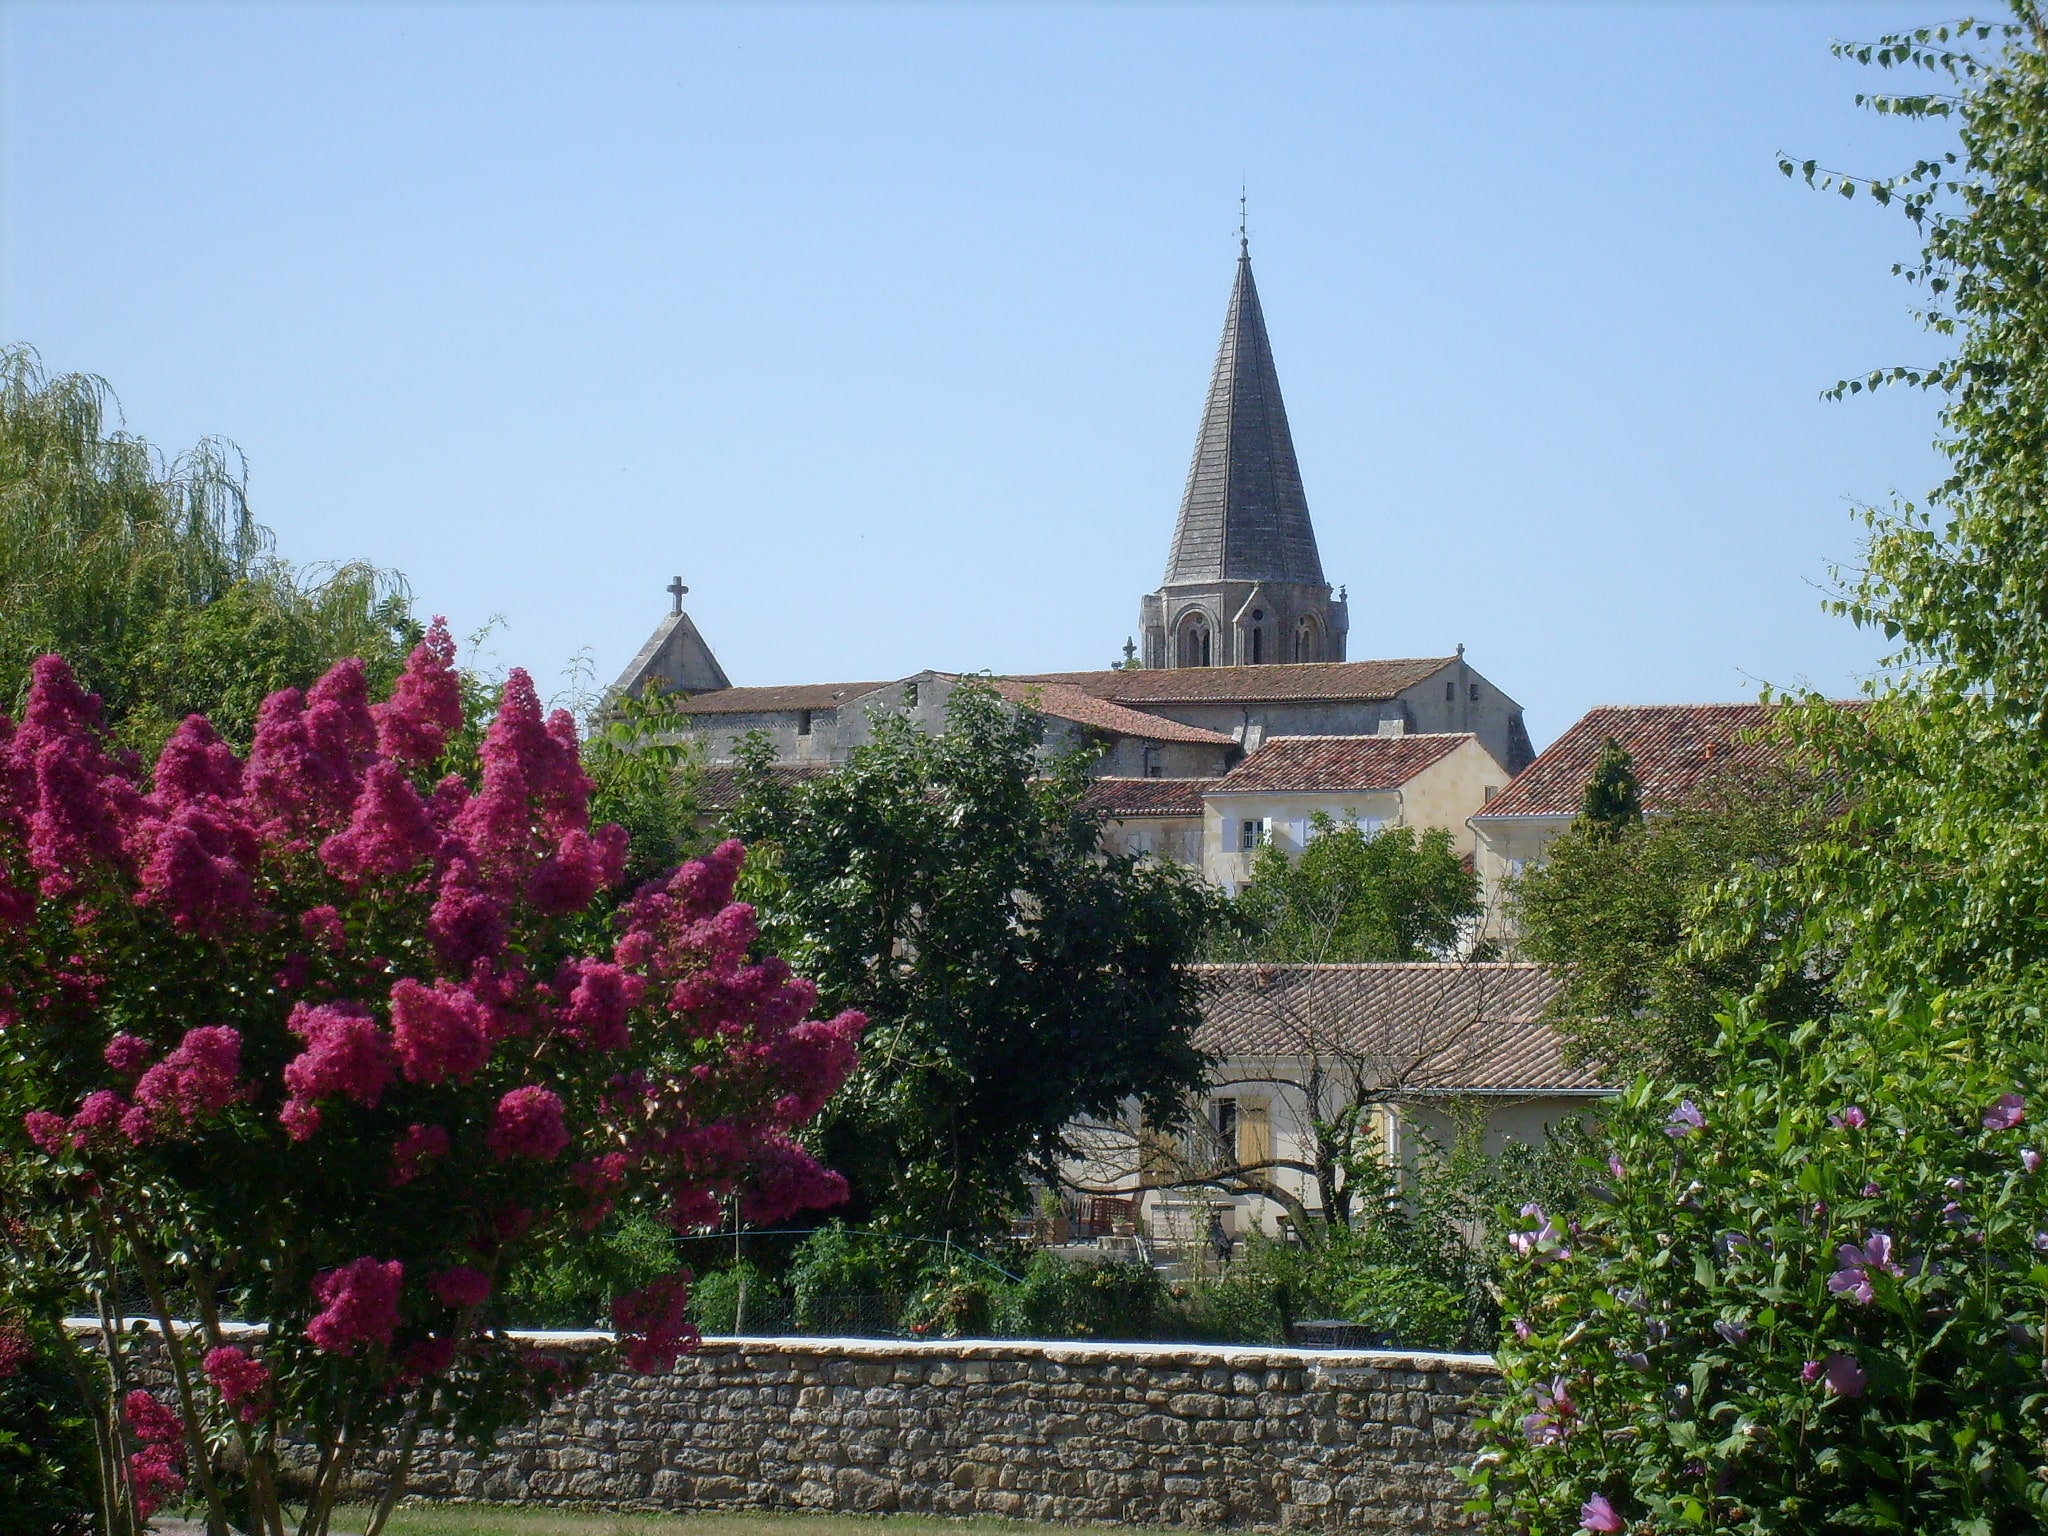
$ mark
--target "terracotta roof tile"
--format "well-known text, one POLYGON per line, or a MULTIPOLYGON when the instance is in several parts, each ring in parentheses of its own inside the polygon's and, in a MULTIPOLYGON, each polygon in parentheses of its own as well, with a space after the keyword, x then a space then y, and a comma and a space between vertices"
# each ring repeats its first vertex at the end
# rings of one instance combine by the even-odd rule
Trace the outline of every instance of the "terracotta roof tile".
POLYGON ((1397 735, 1270 737, 1227 774, 1218 786, 1219 792, 1255 791, 1286 792, 1387 790, 1397 788, 1474 738, 1466 733, 1397 735))
POLYGON ((1652 809, 1681 798, 1705 779, 1731 768, 1766 768, 1782 761, 1784 753, 1769 729, 1776 708, 1758 703, 1646 706, 1602 706, 1589 711, 1480 810, 1479 817, 1576 815, 1606 739, 1614 738, 1629 752, 1645 807, 1652 809))
POLYGON ((1200 817, 1203 813, 1203 797, 1221 781, 1207 778, 1150 778, 1102 776, 1090 781, 1083 803, 1085 809, 1110 819, 1161 817, 1200 817))
POLYGON ((1119 735, 1148 740, 1235 747, 1235 738, 1218 732, 1184 724, 1134 710, 1063 683, 1041 680, 998 678, 989 680, 1004 699, 1036 712, 1119 735))
POLYGON ((1453 663, 1454 657, 1435 658, 1170 669, 1115 670, 1036 674, 1023 679, 1068 684, 1094 696, 1138 706, 1214 702, 1275 702, 1301 700, 1388 700, 1453 663))
MULTIPOLYGON (((1066 685, 1090 697, 1133 706, 1203 703, 1312 701, 1368 701, 1390 699, 1453 663, 1455 657, 1177 669, 1111 670, 1020 675, 1004 681, 1066 685)), ((691 713, 726 714, 801 709, 829 709, 888 685, 885 681, 758 687, 739 687, 696 694, 687 701, 691 713)))
POLYGON ((1541 1017, 1558 985, 1541 965, 1419 963, 1327 965, 1203 965, 1194 968, 1204 991, 1203 1020, 1195 1040, 1200 1049, 1221 1058, 1266 1058, 1308 1055, 1340 1056, 1362 1068, 1371 1087, 1420 1093, 1555 1094, 1605 1091, 1598 1068, 1566 1065, 1559 1036, 1541 1017))

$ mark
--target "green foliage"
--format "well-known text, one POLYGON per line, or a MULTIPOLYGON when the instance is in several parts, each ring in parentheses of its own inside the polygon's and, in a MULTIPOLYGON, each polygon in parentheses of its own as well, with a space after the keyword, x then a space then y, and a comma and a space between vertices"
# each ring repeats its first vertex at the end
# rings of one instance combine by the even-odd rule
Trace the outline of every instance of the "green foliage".
POLYGON ((764 1268, 743 1260, 698 1276, 692 1287, 689 1305, 689 1317, 705 1335, 732 1335, 740 1332, 743 1320, 751 1332, 753 1319, 782 1312, 783 1289, 764 1268), (745 1318, 741 1315, 744 1292, 745 1318))
POLYGON ((1656 819, 1619 825, 1581 820, 1552 845, 1545 864, 1522 875, 1513 893, 1521 953, 1550 966, 1563 984, 1548 1012, 1578 1058, 1597 1060, 1625 1074, 1648 1068, 1697 1075, 1709 1058, 1724 996, 1752 996, 1760 1013, 1785 1020, 1809 1017, 1825 1002, 1829 965, 1782 963, 1784 942, 1803 916, 1797 902, 1728 901, 1723 886, 1739 872, 1752 884, 1761 874, 1786 869, 1826 817, 1804 772, 1784 771, 1722 774, 1656 819))
POLYGON ((246 745, 261 697, 279 687, 309 685, 333 660, 352 654, 366 660, 373 689, 388 684, 417 635, 401 580, 362 564, 305 577, 271 554, 271 535, 250 515, 238 452, 211 438, 168 465, 148 443, 109 426, 115 407, 105 381, 77 374, 46 378, 32 349, 0 349, 0 709, 14 712, 35 656, 57 650, 102 697, 120 738, 149 755, 187 713, 204 712, 231 743, 246 745))
POLYGON ((1445 956, 1453 950, 1462 924, 1479 912, 1477 877, 1459 859, 1450 833, 1443 829, 1388 828, 1372 835, 1319 813, 1311 819, 1312 839, 1296 859, 1269 843, 1256 854, 1251 878, 1234 904, 1235 925, 1220 931, 1212 950, 1213 958, 1277 963, 1418 960, 1445 956))
POLYGON ((1097 854, 1097 825, 1080 807, 1085 782, 1080 761, 1040 762, 1041 721, 971 682, 951 693, 946 730, 926 735, 899 716, 878 716, 873 737, 835 774, 791 785, 771 773, 772 752, 758 740, 743 758, 743 798, 731 825, 752 847, 747 886, 770 940, 817 983, 827 1009, 858 1008, 870 1018, 856 1075, 826 1110, 817 1140, 823 1156, 853 1184, 850 1218, 860 1224, 967 1239, 1003 1231, 1033 1168, 1049 1173, 1062 1154, 1064 1130, 1082 1116, 1108 1117, 1134 1097, 1161 1117, 1202 1075, 1192 1036, 1200 1014, 1191 961, 1214 908, 1206 887, 1180 871, 1097 854))
POLYGON ((1583 792, 1578 822, 1588 836, 1594 838, 1613 838, 1642 822, 1643 814, 1639 789, 1630 755, 1615 738, 1609 737, 1603 744, 1594 772, 1583 792))
POLYGON ((611 1327, 608 1310, 611 1299, 639 1288, 676 1268, 673 1235, 657 1221, 644 1213, 628 1213, 613 1217, 577 1243, 557 1248, 542 1262, 515 1271, 505 1289, 506 1315, 514 1326, 541 1328, 611 1327))
POLYGON ((1642 1080, 1617 1105, 1606 1131, 1612 1167, 1589 1159, 1585 1175, 1604 1182, 1571 1223, 1533 1207, 1517 1223, 1527 1255, 1507 1264, 1503 1302, 1520 1324, 1499 1345, 1507 1391, 1489 1423, 1500 1450, 1481 1470, 1480 1489, 1518 1529, 1566 1530, 1593 1491, 1656 1528, 1782 1533, 1840 1529, 1940 1532, 2036 1530, 2048 1515, 2048 1487, 2037 1474, 2045 1409, 2043 1306, 2048 1278, 2035 1244, 2048 1219, 2048 1184, 2023 1155, 2025 1131, 1986 1128, 1985 1117, 2011 1092, 2033 1100, 2041 1083, 1980 1027, 1939 1004, 1884 1010, 1849 1028, 1810 1025, 1793 1032, 1739 1013, 1717 1047, 1726 1059, 1714 1085, 1659 1089, 1642 1080), (1881 1237, 1890 1252, 1862 1258, 1881 1237))
POLYGON ((686 733, 690 724, 676 696, 654 692, 607 699, 593 715, 582 746, 582 763, 593 784, 593 819, 625 826, 630 838, 628 863, 619 889, 627 893, 704 851, 706 839, 699 827, 702 812, 696 789, 702 757, 686 733))
POLYGON ((1342 1306, 1342 1315, 1407 1348, 1454 1349, 1467 1346, 1471 1307, 1466 1293, 1404 1264, 1375 1264, 1362 1267, 1342 1306))
MULTIPOLYGON (((0 1368, 0 1536, 82 1536, 97 1509, 95 1440, 78 1386, 62 1362, 55 1341, 41 1324, 22 1328, 6 1323, 4 1331, 28 1342, 32 1350, 10 1373, 0 1368)), ((6 1341, 0 1339, 0 1354, 7 1354, 6 1341)))
POLYGON ((891 1310, 898 1309, 916 1284, 916 1277, 926 1261, 914 1244, 874 1237, 835 1221, 820 1228, 797 1247, 783 1279, 795 1300, 798 1325, 812 1330, 827 1324, 847 1297, 881 1297, 891 1310))
POLYGON ((1869 557, 1837 608, 1896 642, 1895 671, 1857 712, 1812 705, 1791 723, 1841 812, 1783 863, 1737 869, 1714 893, 1711 918, 1737 934, 1782 934, 1776 969, 1834 978, 1798 1026, 1735 1009, 1697 1087, 1638 1084, 1614 1111, 1607 1185, 1571 1226, 1530 1213, 1517 1244, 1530 1254, 1503 1286, 1523 1326, 1500 1350, 1508 1382, 1479 1486, 1508 1525, 1565 1530, 1595 1490, 1639 1528, 1767 1533, 1854 1529, 1987 1535, 2048 1524, 2041 1446, 2048 1423, 2048 1268, 2040 1259, 2048 1196, 2020 1116, 2038 1105, 2048 961, 2048 536, 2048 231, 2038 212, 2048 173, 2048 34, 2034 5, 2020 4, 2017 28, 1931 28, 1846 53, 1865 62, 1943 76, 1953 92, 1867 98, 1881 112, 1956 122, 1958 143, 1891 182, 1848 181, 1787 163, 1788 173, 1904 208, 1927 239, 1921 262, 1904 271, 1926 296, 1929 328, 1956 341, 1954 357, 1928 368, 1884 370, 1837 392, 1898 380, 1946 390, 1942 443, 1952 471, 1928 506, 1870 514, 1869 557))
POLYGON ((1162 1336, 1162 1329, 1169 1329, 1173 1299, 1155 1270, 1147 1265, 1129 1262, 1078 1263, 1044 1251, 1035 1254, 1020 1281, 1005 1295, 1001 1313, 1004 1332, 1024 1337, 1144 1340, 1162 1336))

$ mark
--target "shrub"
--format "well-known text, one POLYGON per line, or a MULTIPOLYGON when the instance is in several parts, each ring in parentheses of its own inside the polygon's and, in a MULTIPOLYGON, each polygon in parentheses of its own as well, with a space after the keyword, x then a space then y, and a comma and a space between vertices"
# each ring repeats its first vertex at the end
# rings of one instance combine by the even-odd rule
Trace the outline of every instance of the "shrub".
POLYGON ((1195 1282, 1183 1288, 1175 1299, 1175 1330, 1186 1338, 1210 1342, 1278 1346, 1286 1344, 1286 1324, 1272 1278, 1241 1259, 1218 1279, 1195 1282))
MULTIPOLYGON (((384 702, 372 704, 360 662, 340 662, 305 694, 287 689, 264 701, 246 762, 197 715, 174 731, 149 776, 105 739, 100 706, 54 655, 39 660, 22 722, 0 721, 0 1066, 13 1113, 0 1126, 9 1243, 52 1324, 60 1309, 113 1311, 134 1290, 164 1331, 169 1400, 125 1390, 121 1331, 103 1327, 93 1419, 105 1536, 123 1536, 190 1482, 213 1524, 279 1529, 281 1437, 298 1436, 319 1455, 303 1532, 321 1536, 342 1483, 384 1445, 382 1526, 423 1427, 482 1442, 563 1387, 559 1365, 505 1337, 506 1301, 545 1283, 533 1273, 610 1220, 639 1215, 684 1231, 716 1225, 730 1197, 744 1219, 766 1223, 843 1198, 846 1187, 792 1139, 851 1071, 860 1016, 810 1021, 817 992, 778 959, 757 959, 753 913, 730 899, 745 851, 733 842, 612 903, 628 848, 618 827, 594 826, 572 721, 543 714, 528 677, 514 670, 469 771, 453 645, 437 622, 384 702), (227 1311, 268 1325, 260 1360, 222 1332, 227 1311), (197 1320, 196 1336, 170 1332, 174 1316, 197 1320)), ((691 1341, 685 1276, 671 1264, 609 1305, 630 1368, 664 1370, 691 1341)))
POLYGON ((1361 1267, 1341 1310, 1344 1316, 1373 1330, 1391 1345, 1410 1348, 1452 1350, 1467 1345, 1470 1308, 1468 1294, 1405 1265, 1372 1264, 1361 1267))
POLYGON ((1586 1170, 1603 1181, 1575 1219, 1527 1206, 1513 1231, 1503 1294, 1513 1322, 1499 1345, 1507 1392, 1486 1422, 1493 1444, 1476 1475, 1482 1501, 1515 1530, 1620 1529, 1795 1533, 1840 1529, 1973 1533, 2041 1528, 2048 1515, 2040 1436, 2048 1395, 2044 1366, 2048 1184, 2027 1117, 2040 1092, 2038 1048, 2011 1050, 1937 1001, 1788 1035, 1738 1014, 1723 1032, 1715 1087, 1658 1091, 1640 1082, 1617 1104, 1607 1130, 1608 1159, 1586 1170))
POLYGON ((1157 1273, 1148 1265, 1128 1262, 1078 1263, 1044 1251, 1034 1255, 1019 1282, 1007 1289, 999 1322, 1004 1332, 1023 1337, 1140 1340, 1157 1338, 1170 1317, 1172 1299, 1157 1273))
POLYGON ((727 1336, 740 1332, 741 1289, 744 1285, 748 1319, 779 1317, 785 1308, 781 1288, 773 1277, 752 1262, 741 1261, 699 1276, 693 1285, 690 1303, 690 1317, 701 1333, 727 1336))
POLYGON ((857 1322, 877 1299, 893 1319, 915 1289, 922 1260, 913 1244, 869 1236, 835 1221, 820 1228, 796 1247, 784 1278, 794 1302, 797 1325, 807 1331, 823 1331, 857 1322))

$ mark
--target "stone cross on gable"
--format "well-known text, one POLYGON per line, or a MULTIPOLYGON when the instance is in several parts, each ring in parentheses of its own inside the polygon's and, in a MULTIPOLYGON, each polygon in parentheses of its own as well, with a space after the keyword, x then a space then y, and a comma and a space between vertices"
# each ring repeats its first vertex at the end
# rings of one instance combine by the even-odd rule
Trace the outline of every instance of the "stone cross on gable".
POLYGON ((683 612, 682 599, 690 590, 682 581, 679 575, 672 579, 671 583, 664 589, 672 595, 673 604, 671 613, 678 616, 683 612))

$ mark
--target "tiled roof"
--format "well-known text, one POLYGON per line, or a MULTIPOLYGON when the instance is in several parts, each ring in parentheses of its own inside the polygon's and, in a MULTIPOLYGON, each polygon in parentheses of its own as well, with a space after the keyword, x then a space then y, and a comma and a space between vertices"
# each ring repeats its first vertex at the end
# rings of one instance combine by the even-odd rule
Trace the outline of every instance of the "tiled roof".
POLYGON ((1645 808, 1655 808, 1681 798, 1707 778, 1726 770, 1767 768, 1783 761, 1784 752, 1769 730, 1776 709, 1759 703, 1645 706, 1602 706, 1589 711, 1480 810, 1478 817, 1575 816, 1606 739, 1613 737, 1629 752, 1645 808))
POLYGON ((1269 738, 1226 775, 1217 788, 1222 792, 1253 791, 1284 792, 1388 790, 1398 788, 1475 737, 1466 733, 1392 736, 1322 736, 1269 738))
POLYGON ((998 693, 1007 700, 1041 714, 1070 721, 1118 735, 1150 740, 1232 747, 1237 745, 1233 736, 1164 719, 1137 711, 1060 682, 998 678, 991 680, 998 693))
POLYGON ((804 709, 828 710, 888 685, 884 681, 759 687, 738 687, 697 694, 678 707, 691 714, 725 714, 764 713, 804 709))
POLYGON ((1090 671, 1028 675, 1021 680, 1065 683, 1093 696, 1135 706, 1204 703, 1311 701, 1366 701, 1390 699, 1450 665, 1456 657, 1244 666, 1090 671))
MULTIPOLYGON (((705 811, 720 812, 733 809, 740 801, 739 770, 732 767, 708 767, 699 770, 694 781, 699 807, 705 811)), ((808 781, 828 774, 831 770, 828 765, 816 763, 777 763, 770 766, 770 772, 788 783, 808 781)))
MULTIPOLYGON (((1197 668, 1087 671, 1020 675, 997 681, 1064 685, 1094 699, 1136 707, 1202 703, 1260 703, 1302 701, 1373 701, 1389 699, 1449 666, 1456 657, 1197 668)), ((690 713, 718 714, 831 709, 888 685, 884 681, 737 688, 694 694, 685 706, 690 713)))
POLYGON ((1541 1017, 1558 985, 1541 965, 1417 963, 1324 965, 1203 965, 1194 968, 1204 990, 1203 1019, 1195 1040, 1199 1048, 1218 1058, 1273 1058, 1310 1055, 1341 1059, 1365 1078, 1366 1087, 1422 1093, 1593 1093, 1604 1089, 1597 1067, 1566 1065, 1559 1036, 1541 1017))
POLYGON ((1159 817, 1200 817, 1203 813, 1203 797, 1221 781, 1207 778, 1149 778, 1105 776, 1090 780, 1083 804, 1085 809, 1111 819, 1159 817))

